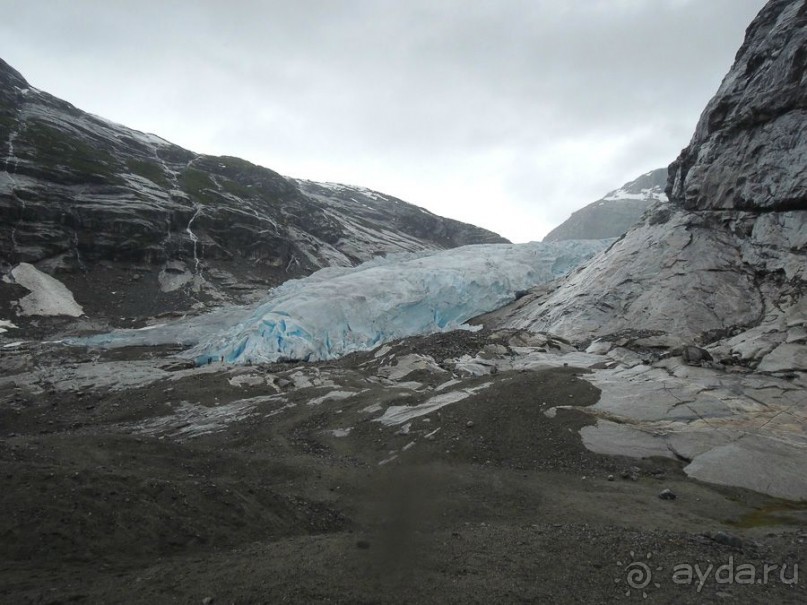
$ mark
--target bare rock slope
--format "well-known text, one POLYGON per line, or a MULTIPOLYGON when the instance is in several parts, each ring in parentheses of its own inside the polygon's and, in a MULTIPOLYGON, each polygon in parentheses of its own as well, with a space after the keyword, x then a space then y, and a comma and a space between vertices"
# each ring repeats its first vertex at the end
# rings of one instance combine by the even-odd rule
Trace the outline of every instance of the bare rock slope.
POLYGON ((770 0, 750 26, 734 64, 702 116, 690 144, 670 167, 667 189, 669 203, 650 210, 643 221, 593 261, 553 287, 532 293, 496 315, 495 324, 553 332, 581 344, 600 339, 664 349, 694 342, 709 346, 717 359, 771 372, 804 375, 807 359, 807 107, 807 4, 803 0, 770 0))

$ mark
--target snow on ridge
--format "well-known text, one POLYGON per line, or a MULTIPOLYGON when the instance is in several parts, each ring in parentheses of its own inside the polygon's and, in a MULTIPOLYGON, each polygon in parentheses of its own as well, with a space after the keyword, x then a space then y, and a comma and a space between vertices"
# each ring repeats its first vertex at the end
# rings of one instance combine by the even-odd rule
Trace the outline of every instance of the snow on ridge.
POLYGON ((604 197, 600 201, 640 200, 648 201, 651 200, 667 201, 667 196, 661 187, 642 188, 639 192, 631 192, 623 188, 611 192, 604 197))
POLYGON ((336 192, 357 192, 372 200, 388 200, 387 196, 375 191, 362 186, 339 183, 331 182, 321 182, 304 179, 294 179, 298 184, 305 185, 314 185, 336 192))

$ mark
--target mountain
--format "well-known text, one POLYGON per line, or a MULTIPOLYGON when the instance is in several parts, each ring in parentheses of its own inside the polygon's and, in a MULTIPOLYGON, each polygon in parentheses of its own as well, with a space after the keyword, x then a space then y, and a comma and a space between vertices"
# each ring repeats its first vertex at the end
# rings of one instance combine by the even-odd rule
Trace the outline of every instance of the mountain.
POLYGON ((295 180, 236 157, 215 157, 194 153, 150 134, 145 134, 86 113, 61 100, 31 87, 21 75, 0 59, 0 185, 0 258, 4 272, 24 261, 46 272, 58 274, 89 313, 126 316, 186 309, 190 304, 246 299, 292 277, 301 277, 325 266, 350 266, 389 253, 445 249, 467 244, 507 242, 494 233, 437 215, 393 197, 360 187, 295 180))
POLYGON ((711 346, 716 356, 769 371, 806 373, 807 361, 807 121, 807 3, 790 0, 771 0, 752 23, 730 71, 703 113, 690 143, 670 167, 667 188, 669 203, 658 207, 611 248, 551 290, 534 293, 500 315, 502 324, 550 331, 582 344, 600 338, 660 346, 673 346, 696 342, 711 346))
MULTIPOLYGON (((73 323, 42 339, 17 329, 22 313, 80 315, 86 311, 87 291, 68 288, 33 264, 17 261, 0 290, 19 299, 19 317, 0 316, 0 459, 5 473, 0 498, 0 602, 118 603, 175 601, 192 603, 313 602, 624 602, 626 596, 661 603, 700 602, 727 595, 741 602, 806 603, 807 584, 798 582, 798 562, 807 559, 803 535, 807 482, 807 341, 805 180, 805 1, 771 0, 752 25, 735 65, 670 174, 670 203, 657 205, 621 239, 479 246, 391 255, 355 267, 333 266, 282 284, 253 306, 222 304, 216 311, 179 318, 151 318, 145 326, 123 330, 73 323), (720 580, 681 587, 681 561, 712 561, 729 568, 741 553, 750 586, 726 588, 720 580), (513 298, 516 302, 472 320, 473 328, 442 331, 513 298), (778 581, 766 582, 771 560, 778 581), (569 338, 534 332, 548 328, 569 338), (765 565, 765 582, 753 577, 765 565)), ((66 257, 60 280, 83 275, 113 312, 120 312, 116 292, 141 272, 146 296, 155 296, 159 282, 200 298, 223 271, 242 266, 237 257, 220 259, 207 218, 219 206, 175 189, 164 194, 184 213, 171 240, 185 239, 182 262, 193 281, 164 261, 66 257), (204 206, 194 220, 187 199, 204 206)), ((393 202, 358 197, 355 189, 278 178, 287 201, 358 217, 393 202)), ((142 199, 131 194, 122 225, 97 225, 105 237, 138 240, 129 217, 142 199)), ((359 253, 331 245, 340 254, 355 256, 391 237, 373 230, 350 236, 359 253)), ((305 241, 295 236, 278 278, 304 271, 292 259, 305 241)), ((35 245, 30 225, 21 224, 12 242, 35 245)), ((208 172, 218 192, 226 176, 208 172)), ((46 182, 10 172, 21 183, 46 182)), ((256 201, 257 220, 269 213, 256 201)))
POLYGON ((555 241, 581 239, 605 239, 619 237, 640 220, 645 211, 655 202, 667 202, 667 197, 664 191, 667 180, 667 168, 660 168, 644 174, 616 190, 610 192, 602 198, 576 211, 565 221, 546 235, 542 241, 555 241))

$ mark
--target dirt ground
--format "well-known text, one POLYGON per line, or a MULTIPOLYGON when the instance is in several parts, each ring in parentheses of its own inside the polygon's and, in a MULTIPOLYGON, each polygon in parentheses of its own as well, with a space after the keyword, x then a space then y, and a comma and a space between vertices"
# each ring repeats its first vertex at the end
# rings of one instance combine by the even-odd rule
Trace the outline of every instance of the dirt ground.
MULTIPOLYGON (((582 447, 578 429, 592 420, 579 410, 598 401, 598 392, 575 367, 463 378, 463 389, 487 386, 466 398, 397 426, 386 426, 367 410, 426 402, 451 375, 440 369, 415 371, 401 380, 418 382, 422 389, 378 379, 382 362, 365 353, 327 364, 256 366, 237 374, 225 367, 175 371, 170 377, 122 389, 93 385, 18 379, 0 395, 0 601, 4 603, 601 603, 641 601, 664 603, 807 603, 807 566, 794 583, 795 566, 807 565, 806 508, 739 489, 710 486, 687 479, 678 462, 665 459, 638 460, 593 454, 582 447), (547 416, 548 406, 578 406, 547 416), (206 414, 209 430, 200 430, 199 409, 206 414), (665 488, 677 495, 670 501, 658 497, 665 488), (334 389, 348 389, 350 396, 334 396, 334 389)), ((131 349, 105 353, 30 348, 1 353, 2 373, 22 377, 59 365, 78 372, 107 363, 161 362, 168 351, 131 349)), ((397 346, 398 359, 410 353, 428 354, 437 359, 480 350, 486 334, 416 338, 397 346)))

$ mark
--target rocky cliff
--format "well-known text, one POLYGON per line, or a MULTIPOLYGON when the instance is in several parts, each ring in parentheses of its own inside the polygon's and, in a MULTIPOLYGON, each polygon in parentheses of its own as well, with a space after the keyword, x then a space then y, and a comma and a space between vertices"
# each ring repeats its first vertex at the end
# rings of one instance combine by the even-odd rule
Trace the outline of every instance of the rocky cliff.
POLYGON ((95 117, 29 85, 19 73, 0 60, 0 264, 4 274, 21 262, 31 263, 65 281, 89 314, 115 309, 114 315, 134 315, 187 308, 189 302, 236 300, 290 278, 305 275, 325 266, 348 266, 391 252, 434 250, 469 244, 507 241, 493 233, 436 215, 395 198, 363 188, 295 180, 238 158, 199 155, 163 140, 95 117))
POLYGON ((807 3, 794 0, 772 0, 750 26, 731 70, 701 116, 690 144, 670 167, 668 189, 671 199, 691 211, 724 210, 776 211, 807 210, 807 68, 807 3))
POLYGON ((690 144, 670 167, 667 193, 671 201, 648 213, 643 221, 592 262, 554 287, 534 292, 490 319, 495 323, 553 332, 580 343, 606 339, 628 345, 663 349, 695 342, 708 346, 718 360, 783 374, 807 376, 807 114, 807 3, 803 0, 770 0, 750 26, 734 64, 702 116, 690 144))
POLYGON ((557 241, 579 239, 607 239, 620 237, 639 221, 646 210, 656 202, 663 202, 668 200, 664 190, 667 180, 667 167, 651 171, 624 185, 618 189, 610 192, 602 198, 576 211, 565 221, 546 235, 542 241, 557 241))

